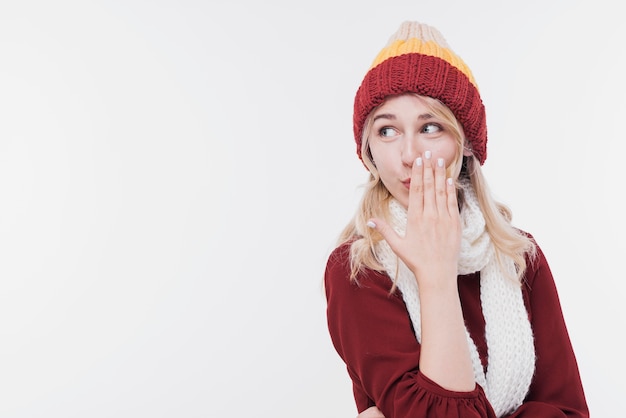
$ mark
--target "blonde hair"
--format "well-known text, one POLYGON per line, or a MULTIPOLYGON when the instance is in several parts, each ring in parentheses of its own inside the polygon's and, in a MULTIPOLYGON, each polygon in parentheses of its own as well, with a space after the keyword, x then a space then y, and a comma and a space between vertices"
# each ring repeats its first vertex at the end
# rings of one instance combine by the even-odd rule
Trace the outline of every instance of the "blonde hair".
MULTIPOLYGON (((511 258, 515 264, 517 276, 511 279, 521 282, 527 266, 527 259, 533 259, 537 250, 534 242, 525 234, 511 224, 512 214, 508 207, 494 200, 489 189, 478 159, 472 155, 467 157, 463 156, 465 141, 462 127, 448 107, 436 99, 411 93, 407 94, 413 94, 423 100, 431 113, 443 121, 444 129, 453 134, 457 143, 455 162, 448 169, 449 174, 460 172, 457 182, 462 178, 468 178, 476 193, 480 207, 486 222, 486 230, 494 244, 497 258, 501 260, 503 255, 511 258)), ((369 146, 369 138, 372 127, 372 115, 382 104, 372 110, 364 124, 361 152, 363 162, 370 172, 360 204, 354 216, 338 237, 339 244, 350 243, 350 254, 351 280, 356 281, 359 273, 364 267, 379 271, 384 270, 376 258, 374 249, 377 243, 383 239, 381 235, 366 225, 367 221, 374 217, 389 219, 388 202, 393 197, 383 184, 373 161, 369 146)), ((460 195, 460 205, 462 205, 462 196, 460 195)))

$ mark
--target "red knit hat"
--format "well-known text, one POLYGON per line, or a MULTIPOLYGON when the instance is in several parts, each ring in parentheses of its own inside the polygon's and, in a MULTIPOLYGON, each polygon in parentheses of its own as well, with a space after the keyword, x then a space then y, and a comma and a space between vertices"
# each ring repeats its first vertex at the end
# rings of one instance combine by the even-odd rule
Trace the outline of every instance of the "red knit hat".
POLYGON ((388 96, 411 92, 437 99, 446 105, 460 122, 473 153, 482 165, 486 159, 487 132, 485 110, 475 81, 471 72, 465 63, 449 47, 442 35, 436 28, 416 22, 404 22, 375 59, 356 93, 354 105, 353 126, 358 155, 361 160, 361 145, 364 123, 372 109, 381 104, 388 96))

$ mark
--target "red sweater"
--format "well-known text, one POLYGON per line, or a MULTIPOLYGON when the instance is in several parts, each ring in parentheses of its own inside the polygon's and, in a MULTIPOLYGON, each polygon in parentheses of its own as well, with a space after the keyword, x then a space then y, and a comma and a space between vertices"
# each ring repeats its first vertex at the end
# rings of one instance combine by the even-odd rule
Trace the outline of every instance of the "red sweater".
MULTIPOLYGON (((387 418, 440 417, 453 418, 496 417, 480 385, 473 392, 453 392, 443 388, 418 371, 420 346, 416 339, 406 307, 399 292, 390 295, 391 280, 386 274, 367 269, 358 275, 358 285, 350 281, 349 244, 344 244, 333 251, 328 260, 325 276, 328 327, 333 344, 346 366, 353 383, 354 398, 359 412, 376 405, 387 418)), ((589 417, 588 410, 576 360, 570 341, 552 274, 542 252, 538 249, 538 257, 526 270, 523 294, 535 339, 536 371, 524 404, 509 417, 534 418, 589 417)), ((485 325, 480 302, 480 273, 459 276, 458 285, 465 322, 485 367, 487 363, 487 347, 485 339, 485 325)))

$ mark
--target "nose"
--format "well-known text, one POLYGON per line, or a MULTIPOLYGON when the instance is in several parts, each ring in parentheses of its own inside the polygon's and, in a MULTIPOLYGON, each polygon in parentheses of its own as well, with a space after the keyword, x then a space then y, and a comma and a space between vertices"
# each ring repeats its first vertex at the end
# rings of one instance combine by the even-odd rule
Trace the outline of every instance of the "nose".
POLYGON ((420 156, 422 151, 418 139, 414 136, 406 135, 403 139, 401 154, 401 159, 403 164, 408 167, 411 167, 418 156, 420 156))

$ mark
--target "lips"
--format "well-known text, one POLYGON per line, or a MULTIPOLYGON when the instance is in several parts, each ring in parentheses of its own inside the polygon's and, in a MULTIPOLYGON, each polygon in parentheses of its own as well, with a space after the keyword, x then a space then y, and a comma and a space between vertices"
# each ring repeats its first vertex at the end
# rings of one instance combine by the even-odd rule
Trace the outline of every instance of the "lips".
POLYGON ((411 179, 409 178, 410 179, 403 180, 402 183, 408 190, 410 187, 411 179))

